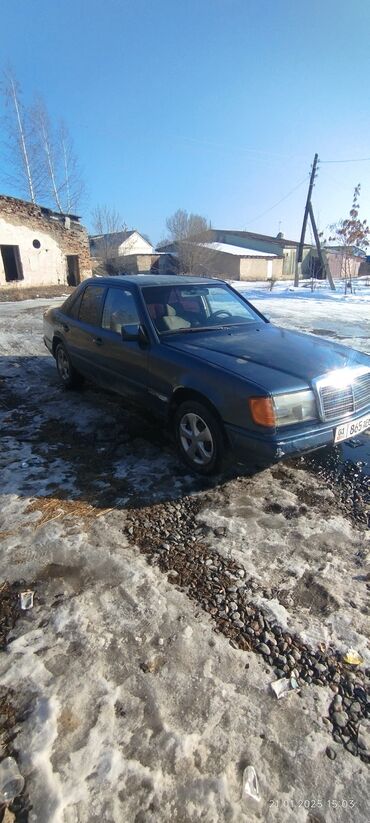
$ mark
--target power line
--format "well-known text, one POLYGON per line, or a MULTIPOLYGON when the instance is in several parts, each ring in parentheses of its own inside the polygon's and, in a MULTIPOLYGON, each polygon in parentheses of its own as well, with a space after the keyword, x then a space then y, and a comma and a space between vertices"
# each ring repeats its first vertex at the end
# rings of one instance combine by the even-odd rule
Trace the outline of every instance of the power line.
POLYGON ((318 162, 327 164, 330 163, 343 163, 364 162, 368 162, 370 161, 370 157, 365 157, 367 158, 357 158, 338 160, 321 160, 318 162))
POLYGON ((282 198, 273 205, 263 212, 251 220, 246 221, 246 224, 249 225, 254 222, 255 222, 265 215, 270 212, 288 198, 299 188, 307 181, 309 175, 305 175, 305 177, 291 190, 282 198))

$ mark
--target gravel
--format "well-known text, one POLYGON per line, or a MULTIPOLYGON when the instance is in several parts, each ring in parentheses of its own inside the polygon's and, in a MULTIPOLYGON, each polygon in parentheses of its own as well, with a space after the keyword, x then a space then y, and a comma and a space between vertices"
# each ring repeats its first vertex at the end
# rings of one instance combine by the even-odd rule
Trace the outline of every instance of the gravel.
MULTIPOLYGON (((146 556, 149 564, 156 564, 169 575, 169 580, 182 589, 206 611, 215 623, 215 629, 227 636, 232 647, 259 653, 272 670, 272 679, 295 676, 299 687, 310 685, 329 688, 332 699, 327 720, 334 740, 344 746, 353 756, 357 756, 366 764, 370 763, 369 735, 364 733, 361 738, 364 745, 358 746, 359 727, 370 718, 370 697, 369 670, 354 669, 343 662, 337 649, 313 649, 270 619, 254 601, 259 586, 256 580, 248 579, 244 569, 230 557, 222 556, 213 548, 197 520, 201 508, 212 502, 212 492, 180 498, 179 502, 160 503, 150 507, 150 518, 146 509, 145 519, 141 509, 132 509, 128 512, 126 531, 146 556), (166 524, 167 541, 163 543, 163 524, 166 524)), ((331 760, 337 755, 329 746, 326 753, 331 760)), ((220 528, 212 532, 220 537, 220 528)))
MULTIPOLYGON (((0 759, 11 756, 18 760, 18 753, 13 744, 15 737, 14 730, 19 722, 23 720, 28 708, 20 703, 19 698, 12 690, 0 686, 0 759)), ((5 581, 0 587, 0 650, 5 652, 12 631, 21 615, 19 596, 20 591, 27 588, 22 580, 12 584, 5 581)), ((22 792, 9 807, 11 812, 15 815, 14 819, 20 823, 24 823, 28 818, 28 811, 30 807, 29 799, 25 786, 22 792)), ((2 811, 0 803, 0 816, 2 811)))

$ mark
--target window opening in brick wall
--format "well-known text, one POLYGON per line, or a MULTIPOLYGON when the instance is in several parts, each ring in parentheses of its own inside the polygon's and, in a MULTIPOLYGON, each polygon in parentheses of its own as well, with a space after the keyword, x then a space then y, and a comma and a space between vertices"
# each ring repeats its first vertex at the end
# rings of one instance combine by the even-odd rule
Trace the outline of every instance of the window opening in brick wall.
POLYGON ((79 255, 67 255, 67 282, 69 286, 77 286, 80 282, 79 255))
POLYGON ((19 250, 19 246, 7 245, 1 245, 0 248, 4 269, 6 282, 9 282, 23 280, 23 270, 19 250))

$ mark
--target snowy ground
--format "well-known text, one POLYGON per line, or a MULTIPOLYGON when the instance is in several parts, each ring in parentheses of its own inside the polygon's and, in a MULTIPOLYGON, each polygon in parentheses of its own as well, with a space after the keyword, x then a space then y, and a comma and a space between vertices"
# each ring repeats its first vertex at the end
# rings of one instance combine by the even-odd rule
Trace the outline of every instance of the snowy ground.
POLYGON ((254 283, 244 283, 235 281, 232 285, 244 294, 272 321, 289 328, 294 328, 340 342, 370 354, 370 329, 369 325, 370 303, 370 288, 363 285, 355 285, 353 294, 344 295, 344 284, 337 284, 336 291, 332 291, 325 285, 318 285, 313 292, 308 285, 294 288, 292 282, 278 281, 270 292, 268 284, 254 283))
MULTIPOLYGON (((164 540, 185 538, 166 518, 181 517, 195 499, 199 511, 186 540, 202 539, 222 556, 233 558, 254 580, 254 599, 278 619, 279 623, 315 647, 323 643, 344 652, 353 645, 370 665, 368 586, 370 567, 369 531, 348 519, 333 489, 304 464, 283 464, 251 476, 225 476, 203 484, 186 474, 163 431, 124 409, 121 400, 88 386, 79 393, 65 393, 58 385, 54 362, 44 348, 41 336, 42 309, 50 300, 1 305, 0 333, 1 513, 1 579, 21 580, 36 591, 34 609, 22 616, 0 661, 0 681, 13 689, 30 711, 20 726, 15 743, 32 808, 29 820, 39 823, 151 823, 155 821, 271 821, 314 823, 369 820, 368 766, 332 740, 326 716, 333 694, 328 687, 308 685, 278 702, 270 690, 273 672, 260 655, 234 648, 222 633, 215 632, 215 623, 172 577, 140 555, 134 528, 126 526, 140 516, 143 529, 154 535, 153 506, 164 506, 160 522, 164 540), (252 807, 242 800, 242 774, 246 765, 255 766, 262 800, 252 807), (337 755, 333 761, 325 753, 329 745, 337 755)), ((369 305, 366 294, 345 298, 247 289, 247 294, 266 315, 284 325, 343 340, 370 354, 369 305)), ((360 458, 370 454, 369 438, 363 437, 360 458)))

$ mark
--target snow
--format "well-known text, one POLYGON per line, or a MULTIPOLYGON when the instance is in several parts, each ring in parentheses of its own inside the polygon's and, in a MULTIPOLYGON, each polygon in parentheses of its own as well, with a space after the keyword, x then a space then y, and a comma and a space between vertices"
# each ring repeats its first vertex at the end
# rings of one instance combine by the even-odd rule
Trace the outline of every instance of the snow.
MULTIPOLYGON (((335 761, 329 761, 324 750, 333 743, 323 722, 332 696, 327 689, 307 688, 278 702, 271 692, 272 671, 259 656, 232 648, 225 637, 214 632, 213 621, 154 565, 149 565, 125 532, 126 515, 132 506, 145 507, 162 500, 175 500, 189 494, 204 499, 199 483, 181 468, 171 446, 158 432, 125 410, 121 400, 91 387, 67 394, 59 386, 53 361, 44 348, 41 335, 42 310, 49 301, 37 300, 3 306, 0 321, 0 380, 18 397, 13 409, 4 391, 0 414, 1 437, 0 558, 2 578, 25 581, 25 588, 35 589, 35 608, 21 615, 6 653, 0 659, 0 681, 30 703, 31 712, 20 725, 15 744, 32 804, 30 823, 172 822, 253 823, 278 820, 284 823, 308 823, 304 801, 321 802, 326 823, 368 820, 367 768, 341 747, 335 761), (90 516, 66 514, 43 523, 37 510, 26 511, 31 502, 52 494, 59 500, 86 504, 91 488, 115 491, 113 510, 90 516), (242 799, 242 774, 248 764, 256 769, 261 797, 259 808, 249 808, 242 799), (94 443, 98 457, 91 468, 78 442, 94 443), (111 451, 110 433, 119 425, 128 438, 111 451), (155 670, 143 671, 142 663, 155 660, 155 670), (353 809, 340 803, 354 801, 353 809)), ((223 539, 209 532, 209 545, 238 561, 257 582, 255 602, 262 603, 281 623, 310 642, 332 644, 342 651, 352 645, 369 660, 369 595, 359 572, 357 558, 370 563, 369 532, 356 529, 337 509, 333 492, 311 473, 282 464, 249 477, 218 480, 206 490, 211 497, 198 514, 199 522, 228 529, 223 539), (272 501, 300 509, 302 494, 314 493, 309 510, 290 519, 267 508, 272 501), (272 586, 278 591, 269 598, 263 592, 272 586), (314 586, 307 583, 309 571, 314 576, 314 586)), ((343 296, 289 291, 285 285, 271 291, 244 283, 236 283, 260 309, 284 325, 351 341, 370 353, 367 294, 343 296)))
MULTIPOLYGON (((303 471, 295 470, 292 478, 292 471, 281 464, 254 477, 250 500, 247 494, 239 495, 237 482, 229 484, 229 503, 220 502, 215 513, 214 507, 203 511, 200 518, 210 525, 227 526, 226 537, 218 539, 218 551, 234 559, 252 576, 258 581, 261 591, 272 584, 280 588, 287 605, 286 609, 277 599, 257 596, 256 601, 278 618, 280 623, 292 633, 297 633, 314 648, 321 642, 332 645, 343 653, 351 646, 359 650, 370 666, 370 651, 368 643, 370 622, 367 612, 368 591, 352 579, 353 558, 359 547, 359 536, 348 521, 337 513, 322 518, 314 507, 303 517, 288 519, 282 513, 270 513, 265 501, 277 502, 283 507, 299 505, 300 493, 319 489, 318 484, 303 471), (315 570, 314 585, 307 583, 312 588, 312 599, 297 597, 301 581, 308 580, 312 566, 315 570), (315 595, 330 600, 331 606, 327 613, 315 605, 315 595), (349 618, 348 607, 349 598, 356 603, 356 617, 349 618), (346 583, 350 578, 352 583, 349 595, 346 583)), ((334 503, 333 491, 320 489, 321 505, 326 501, 329 507, 334 503)), ((370 539, 367 533, 361 540, 361 546, 370 549, 370 539)))
POLYGON ((336 291, 332 292, 326 284, 319 286, 312 292, 308 286, 300 286, 296 288, 288 281, 279 281, 274 284, 272 291, 267 283, 234 281, 231 285, 239 291, 269 319, 281 326, 315 334, 334 341, 339 342, 366 353, 370 354, 370 333, 369 320, 370 288, 359 281, 354 294, 344 294, 344 283, 336 283, 336 291))
POLYGON ((314 301, 316 307, 312 309, 315 316, 317 308, 322 300, 343 301, 348 304, 370 302, 370 277, 353 279, 353 292, 345 292, 345 281, 335 281, 335 290, 331 290, 326 281, 314 281, 312 290, 312 280, 301 280, 299 286, 295 287, 293 280, 275 281, 271 290, 270 283, 259 281, 234 281, 230 284, 239 291, 245 292, 261 299, 265 297, 272 299, 276 297, 296 300, 300 298, 309 299, 314 301))

